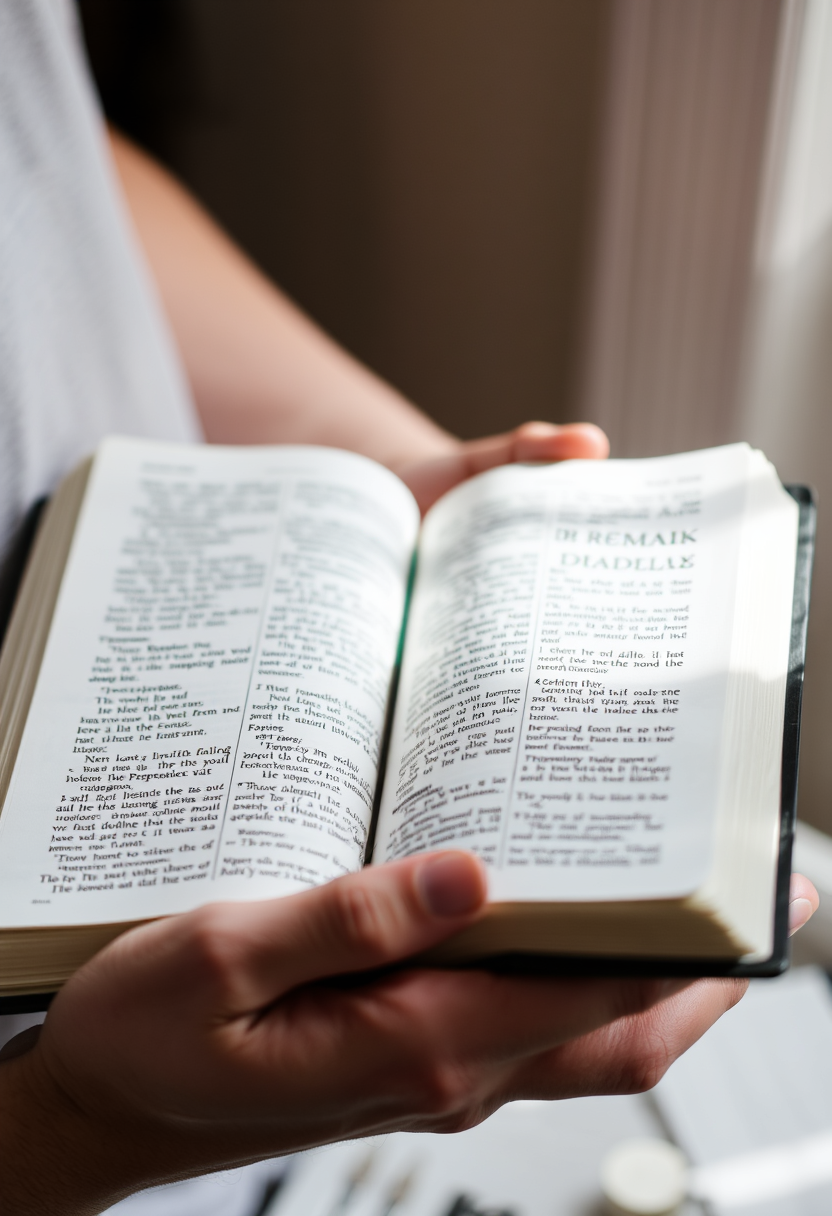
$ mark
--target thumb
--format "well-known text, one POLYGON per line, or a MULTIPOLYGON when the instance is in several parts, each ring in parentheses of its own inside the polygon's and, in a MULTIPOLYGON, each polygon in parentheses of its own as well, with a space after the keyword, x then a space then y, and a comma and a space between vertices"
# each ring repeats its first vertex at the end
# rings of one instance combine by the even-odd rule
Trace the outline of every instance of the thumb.
MULTIPOLYGON (((243 905, 214 905, 218 931, 226 940, 230 930, 235 944, 235 979, 232 1000, 240 1012, 270 1003, 292 988, 327 977, 368 970, 401 960, 438 943, 476 918, 487 898, 487 881, 484 866, 474 855, 460 851, 445 851, 372 867, 300 894, 266 902, 243 905)), ((192 915, 201 920, 208 908, 192 915)))

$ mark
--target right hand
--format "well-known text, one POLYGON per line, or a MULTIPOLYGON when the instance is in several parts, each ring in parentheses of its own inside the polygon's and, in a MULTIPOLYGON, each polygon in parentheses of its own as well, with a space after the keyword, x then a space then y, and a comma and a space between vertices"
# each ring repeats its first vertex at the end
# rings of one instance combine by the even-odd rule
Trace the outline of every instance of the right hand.
POLYGON ((487 889, 481 865, 469 854, 444 852, 371 868, 302 894, 266 902, 213 905, 141 927, 119 938, 81 969, 57 995, 38 1040, 29 1050, 0 1064, 0 1208, 21 1216, 48 1211, 53 1216, 92 1214, 143 1187, 346 1138, 399 1130, 454 1131, 474 1125, 507 1100, 640 1091, 653 1086, 672 1061, 740 998, 745 986, 731 981, 558 980, 410 967, 356 980, 354 976, 427 949, 478 917, 487 889))

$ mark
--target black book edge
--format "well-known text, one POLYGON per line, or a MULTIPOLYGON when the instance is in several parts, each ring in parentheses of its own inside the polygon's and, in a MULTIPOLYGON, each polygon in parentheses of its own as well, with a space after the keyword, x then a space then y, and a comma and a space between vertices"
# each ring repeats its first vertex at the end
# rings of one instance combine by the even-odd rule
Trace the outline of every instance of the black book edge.
POLYGON ((44 497, 34 503, 23 518, 13 538, 0 573, 0 644, 3 639, 11 617, 18 590, 46 502, 44 497))
MULTIPOLYGON (((17 593, 37 531, 41 516, 47 500, 43 498, 35 502, 24 517, 13 540, 0 574, 0 645, 4 637, 12 614, 17 593)), ((55 993, 5 997, 0 997, 0 1015, 39 1012, 47 1009, 55 993)))
MULTIPOLYGON (((816 528, 816 506, 813 491, 807 486, 791 485, 784 487, 800 506, 789 666, 785 701, 781 785, 780 845, 775 900, 774 946, 770 958, 752 963, 706 959, 649 958, 558 955, 515 953, 478 961, 470 965, 507 973, 568 976, 713 977, 761 978, 777 976, 787 969, 789 961, 788 912, 792 852, 796 818, 800 724, 811 580, 816 528)), ((56 993, 0 997, 0 1015, 46 1011, 56 993)), ((28 519, 14 564, 21 575, 29 546, 33 539, 42 502, 28 519)))

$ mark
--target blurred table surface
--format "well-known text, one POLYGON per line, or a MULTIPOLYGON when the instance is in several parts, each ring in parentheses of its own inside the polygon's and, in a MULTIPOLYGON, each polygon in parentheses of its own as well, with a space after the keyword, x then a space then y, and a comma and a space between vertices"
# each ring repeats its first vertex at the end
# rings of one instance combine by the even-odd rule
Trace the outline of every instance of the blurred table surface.
POLYGON ((478 1127, 455 1136, 400 1134, 332 1146, 301 1158, 268 1216, 448 1216, 463 1195, 470 1204, 461 1208, 465 1216, 596 1216, 603 1212, 599 1182, 599 1164, 605 1153, 625 1138, 665 1136, 654 1102, 646 1096, 591 1098, 551 1103, 514 1103, 502 1109, 478 1127), (348 1200, 349 1180, 366 1171, 348 1200))
MULTIPOLYGON (((480 1126, 455 1136, 400 1134, 331 1146, 300 1157, 268 1216, 601 1216, 604 1210, 600 1184, 601 1162, 608 1151, 629 1138, 660 1137, 677 1143, 695 1166, 736 1159, 749 1152, 802 1143, 806 1138, 832 1130, 832 990, 822 969, 805 966, 780 979, 754 982, 748 995, 678 1061, 655 1090, 647 1095, 585 1098, 554 1102, 518 1102, 503 1108, 480 1126)), ((832 1209, 832 1160, 827 1181, 809 1186, 797 1173, 793 1192, 732 1206, 739 1216, 828 1216, 832 1209)), ((729 1210, 715 1204, 709 1211, 721 1216, 729 1210)), ((688 1202, 686 1214, 703 1211, 688 1202)))

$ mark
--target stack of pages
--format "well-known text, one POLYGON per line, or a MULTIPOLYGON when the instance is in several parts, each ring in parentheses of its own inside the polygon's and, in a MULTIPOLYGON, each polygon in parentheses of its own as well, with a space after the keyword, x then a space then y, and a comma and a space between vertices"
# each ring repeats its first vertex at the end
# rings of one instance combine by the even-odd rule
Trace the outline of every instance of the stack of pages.
POLYGON ((743 444, 662 459, 505 467, 483 474, 443 497, 421 524, 413 496, 390 472, 358 456, 316 448, 194 448, 111 439, 61 486, 43 516, 0 659, 0 994, 50 993, 98 948, 130 925, 218 899, 259 899, 293 893, 361 867, 444 846, 473 850, 490 866, 490 905, 484 918, 433 956, 447 964, 491 957, 557 960, 550 965, 708 971, 781 967, 813 508, 785 491, 765 458, 743 444))

